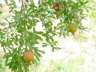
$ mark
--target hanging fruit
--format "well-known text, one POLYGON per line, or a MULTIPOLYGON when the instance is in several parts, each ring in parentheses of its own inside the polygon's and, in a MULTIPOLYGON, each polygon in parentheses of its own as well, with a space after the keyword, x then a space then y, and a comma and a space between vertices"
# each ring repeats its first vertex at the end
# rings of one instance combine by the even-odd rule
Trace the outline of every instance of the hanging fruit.
POLYGON ((63 7, 63 3, 57 2, 53 3, 53 6, 52 6, 55 11, 58 11, 62 9, 63 7))
POLYGON ((23 58, 25 62, 29 63, 33 61, 34 59, 34 55, 31 51, 27 51, 23 53, 23 58))
POLYGON ((68 27, 68 32, 71 32, 73 35, 77 30, 77 26, 74 24, 69 24, 68 27))
POLYGON ((57 16, 55 17, 59 17, 61 15, 64 8, 64 4, 60 2, 56 2, 52 4, 52 8, 56 11, 53 13, 57 16))
POLYGON ((58 3, 54 3, 53 5, 53 9, 56 11, 58 11, 60 8, 60 4, 58 3))

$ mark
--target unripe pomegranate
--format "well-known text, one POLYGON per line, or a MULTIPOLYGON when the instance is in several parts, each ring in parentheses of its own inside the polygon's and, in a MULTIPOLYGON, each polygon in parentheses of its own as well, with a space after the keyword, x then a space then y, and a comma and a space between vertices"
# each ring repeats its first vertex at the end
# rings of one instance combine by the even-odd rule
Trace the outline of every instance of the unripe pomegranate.
POLYGON ((75 24, 70 24, 68 27, 68 32, 71 32, 73 35, 77 30, 77 28, 75 24))

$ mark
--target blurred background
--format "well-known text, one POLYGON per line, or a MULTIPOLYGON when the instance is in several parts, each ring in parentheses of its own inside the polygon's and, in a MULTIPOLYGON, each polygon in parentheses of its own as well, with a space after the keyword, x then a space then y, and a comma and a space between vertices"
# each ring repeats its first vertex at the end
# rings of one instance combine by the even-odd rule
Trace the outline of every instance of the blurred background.
MULTIPOLYGON (((42 49, 46 52, 41 59, 40 64, 41 65, 35 66, 30 66, 30 72, 95 72, 96 70, 96 57, 95 59, 96 55, 96 0, 90 0, 89 5, 90 6, 92 7, 88 13, 88 15, 83 21, 82 19, 82 23, 86 28, 87 26, 87 30, 80 33, 77 32, 75 35, 75 36, 70 35, 64 38, 60 37, 62 38, 57 38, 57 39, 59 43, 58 42, 58 47, 62 48, 61 49, 54 52, 51 51, 51 48, 44 48, 42 49)), ((6 16, 9 16, 8 9, 9 11, 8 7, 9 8, 4 2, 4 0, 0 0, 0 21, 3 21, 6 16)), ((0 49, 0 72, 10 72, 10 68, 9 70, 4 64, 3 54, 3 50, 1 46, 0 49)))

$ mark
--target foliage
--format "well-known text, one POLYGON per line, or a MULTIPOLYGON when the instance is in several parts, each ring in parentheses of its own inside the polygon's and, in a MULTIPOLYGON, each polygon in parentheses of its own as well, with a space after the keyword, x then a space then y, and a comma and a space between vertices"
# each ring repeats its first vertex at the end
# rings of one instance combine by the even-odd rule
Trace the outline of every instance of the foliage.
POLYGON ((33 52, 35 57, 34 61, 32 61, 32 64, 39 64, 40 58, 44 52, 38 47, 36 45, 40 43, 43 45, 41 46, 46 46, 50 45, 52 47, 52 51, 54 51, 54 49, 59 49, 56 47, 57 41, 55 40, 55 36, 65 36, 69 33, 68 30, 68 26, 71 24, 76 24, 76 26, 77 28, 82 30, 83 27, 82 26, 81 21, 85 16, 84 10, 87 9, 87 5, 86 7, 88 1, 86 0, 75 0, 77 1, 69 0, 40 0, 38 1, 38 5, 35 4, 33 0, 19 0, 21 4, 21 6, 19 9, 18 6, 16 4, 15 0, 5 0, 7 5, 10 7, 10 19, 9 17, 5 19, 7 21, 8 25, 8 26, 3 29, 1 29, 0 34, 0 42, 3 48, 5 53, 6 65, 9 66, 10 69, 15 72, 28 72, 30 64, 26 63, 22 58, 23 53, 26 51, 31 51, 33 52), (42 22, 42 28, 44 28, 43 31, 36 31, 36 26, 38 22, 42 22), (61 22, 57 23, 59 24, 53 23, 53 20, 58 20, 61 22))

